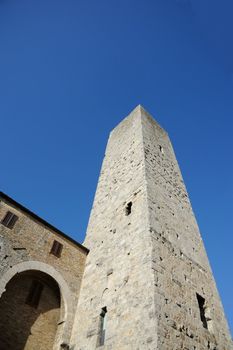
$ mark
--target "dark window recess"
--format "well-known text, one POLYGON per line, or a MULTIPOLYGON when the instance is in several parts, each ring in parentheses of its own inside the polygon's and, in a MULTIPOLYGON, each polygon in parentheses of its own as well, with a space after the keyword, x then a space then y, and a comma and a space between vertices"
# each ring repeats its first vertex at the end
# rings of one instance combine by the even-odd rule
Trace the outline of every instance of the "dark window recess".
POLYGON ((199 307, 200 315, 201 320, 204 328, 208 329, 208 327, 207 320, 205 314, 205 300, 202 296, 197 293, 196 294, 196 295, 199 307))
POLYGON ((101 346, 104 345, 105 341, 106 331, 106 323, 107 309, 108 308, 104 307, 101 309, 100 318, 100 323, 99 340, 99 344, 97 345, 101 346))
POLYGON ((34 280, 31 285, 26 301, 26 305, 27 304, 35 308, 37 308, 38 307, 41 296, 42 291, 44 287, 42 283, 36 280, 34 280))
POLYGON ((50 253, 56 256, 56 257, 60 257, 61 256, 62 248, 63 250, 63 245, 59 242, 55 240, 54 240, 50 253))
POLYGON ((164 153, 163 152, 163 148, 160 144, 159 147, 160 152, 164 153))
POLYGON ((131 202, 127 203, 127 204, 125 208, 125 215, 127 216, 131 214, 132 202, 131 202))
POLYGON ((9 211, 8 211, 5 216, 2 220, 1 223, 5 226, 11 229, 13 228, 15 224, 18 219, 18 216, 9 211))

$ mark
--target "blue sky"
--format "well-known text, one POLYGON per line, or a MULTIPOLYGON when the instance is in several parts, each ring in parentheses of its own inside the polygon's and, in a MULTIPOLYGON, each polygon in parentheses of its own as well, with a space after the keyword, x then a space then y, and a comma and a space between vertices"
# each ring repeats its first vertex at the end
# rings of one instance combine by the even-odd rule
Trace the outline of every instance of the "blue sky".
POLYGON ((199 225, 231 328, 233 329, 232 221, 233 171, 232 167, 233 69, 233 23, 232 19, 233 5, 232 0, 116 0, 75 0, 0 0, 0 92, 1 158, 0 184, 3 191, 79 241, 83 240, 109 131, 140 102, 170 134, 199 225))

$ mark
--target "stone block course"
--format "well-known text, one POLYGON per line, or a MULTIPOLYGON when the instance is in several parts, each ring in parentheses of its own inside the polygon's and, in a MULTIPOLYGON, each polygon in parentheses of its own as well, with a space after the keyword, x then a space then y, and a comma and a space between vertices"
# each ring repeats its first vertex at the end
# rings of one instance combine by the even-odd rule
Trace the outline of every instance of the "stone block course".
POLYGON ((182 177, 168 135, 140 105, 111 132, 104 159, 89 222, 85 244, 90 250, 87 260, 88 268, 84 274, 72 338, 75 350, 96 349, 98 341, 98 316, 102 307, 106 306, 108 310, 106 337, 103 349, 140 349, 167 350, 232 349, 232 344, 221 304, 199 231, 182 177), (205 312, 209 329, 204 329, 200 316, 200 311, 197 299, 197 293, 206 299, 205 312), (131 213, 127 214, 127 204, 132 202, 131 213), (86 337, 86 329, 92 329, 91 337, 86 337), (109 271, 113 271, 108 281, 109 271))
MULTIPOLYGON (((87 253, 87 249, 58 233, 56 229, 53 230, 50 225, 40 221, 40 218, 36 219, 34 214, 32 215, 10 198, 2 194, 0 202, 0 223, 8 211, 17 215, 18 219, 12 229, 0 224, 0 296, 1 294, 0 304, 4 303, 4 299, 9 298, 12 291, 10 290, 11 282, 15 275, 22 273, 24 271, 39 271, 46 273, 58 283, 61 291, 61 309, 52 311, 51 309, 50 314, 57 312, 59 317, 51 324, 51 328, 56 328, 56 332, 53 332, 54 338, 54 349, 60 349, 60 344, 63 340, 69 342, 73 323, 75 306, 77 302, 87 253), (63 245, 61 256, 57 257, 51 254, 51 249, 55 239, 63 245), (61 322, 59 326, 57 322, 61 322)), ((33 343, 25 340, 25 348, 31 350, 36 349, 36 341, 38 340, 37 348, 38 350, 41 343, 41 348, 51 350, 51 341, 46 341, 49 337, 49 328, 43 336, 44 342, 40 339, 39 332, 36 340, 33 337, 33 343)), ((15 334, 15 328, 19 327, 19 332, 24 323, 23 319, 20 327, 15 321, 16 317, 11 316, 11 325, 9 322, 9 315, 2 305, 2 312, 5 317, 1 317, 0 328, 7 321, 10 325, 9 332, 15 334)), ((39 313, 38 318, 33 327, 36 328, 43 318, 39 313)), ((11 344, 11 347, 5 348, 9 350, 18 348, 16 344, 11 344)), ((17 312, 20 313, 20 307, 18 303, 17 312)), ((30 312, 30 307, 28 307, 26 312, 30 312)), ((45 288, 42 295, 46 294, 45 288)), ((49 296, 46 301, 50 302, 49 296)), ((0 340, 4 337, 0 335, 0 340)), ((13 293, 17 293, 14 289, 13 293)))
POLYGON ((6 335, 2 341, 2 350, 42 349, 101 350, 233 350, 233 346, 221 303, 198 227, 174 152, 168 135, 141 106, 139 106, 111 132, 101 170, 84 244, 87 248, 79 244, 5 195, 0 196, 0 222, 8 210, 17 215, 18 219, 12 229, 0 224, 0 309, 5 315, 0 324, 6 335), (30 309, 24 302, 34 277, 46 284, 40 306, 44 307, 43 311, 30 309), (50 251, 55 239, 63 245, 61 256, 57 257, 50 251), (22 326, 32 334, 25 334, 20 341, 18 333, 22 326), (14 347, 8 331, 13 332, 18 345, 14 347), (20 325, 15 321, 19 310, 23 310, 20 325), (14 298, 14 287, 20 286, 20 293, 14 298), (56 298, 58 289, 60 294, 60 304, 56 298), (29 320, 36 315, 35 322, 29 320))

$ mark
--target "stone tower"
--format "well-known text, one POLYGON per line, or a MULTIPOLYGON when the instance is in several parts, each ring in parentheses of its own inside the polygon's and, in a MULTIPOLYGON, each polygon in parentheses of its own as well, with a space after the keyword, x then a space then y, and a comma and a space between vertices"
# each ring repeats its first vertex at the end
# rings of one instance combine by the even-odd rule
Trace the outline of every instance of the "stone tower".
POLYGON ((90 350, 98 348, 112 350, 141 350, 145 349, 158 350, 228 350, 233 349, 228 327, 203 244, 187 193, 168 135, 141 106, 139 106, 111 132, 101 172, 84 244, 90 249, 84 274, 71 343, 75 350, 90 350))

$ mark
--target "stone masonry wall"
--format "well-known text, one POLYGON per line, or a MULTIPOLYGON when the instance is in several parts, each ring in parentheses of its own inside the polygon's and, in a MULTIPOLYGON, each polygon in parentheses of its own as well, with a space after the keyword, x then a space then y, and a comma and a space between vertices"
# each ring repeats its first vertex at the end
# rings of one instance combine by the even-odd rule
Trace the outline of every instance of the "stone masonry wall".
POLYGON ((151 117, 142 107, 138 107, 111 132, 104 159, 88 226, 85 244, 90 250, 89 255, 87 249, 73 241, 23 209, 12 201, 0 196, 0 329, 0 347, 14 348, 13 340, 17 343, 14 349, 60 349, 60 343, 68 343, 70 350, 233 350, 230 334, 200 234, 173 150, 168 135, 151 117), (41 278, 46 283, 39 310, 32 309, 24 302, 33 277, 41 278), (16 214, 19 218, 12 229, 5 227, 1 222, 8 210, 16 214), (57 257, 50 253, 54 239, 63 245, 61 257, 57 257), (106 333, 101 333, 103 309, 106 313, 104 327, 106 333), (57 297, 58 286, 61 294, 60 303, 57 297), (5 335, 4 340, 1 345, 1 333, 5 335))
POLYGON ((60 316, 60 296, 56 292, 57 286, 55 289, 47 283, 45 283, 38 307, 36 308, 29 305, 25 302, 34 279, 34 275, 23 274, 19 274, 12 279, 7 286, 7 289, 0 299, 0 350, 51 350, 57 333, 57 326, 60 316))
POLYGON ((75 350, 95 349, 122 350, 207 350, 229 350, 233 348, 220 300, 217 292, 203 244, 173 150, 166 132, 153 120, 143 108, 139 106, 112 131, 107 146, 88 227, 85 244, 90 250, 83 279, 72 338, 72 343, 75 350), (103 307, 107 307, 107 319, 104 345, 99 346, 100 328, 100 314, 103 307), (132 203, 131 214, 127 215, 125 211, 128 203, 132 203), (198 299, 206 302, 199 307, 198 299))
POLYGON ((72 339, 76 350, 108 349, 129 350, 157 349, 157 325, 154 316, 153 272, 151 268, 151 256, 152 248, 149 231, 146 186, 145 180, 141 120, 139 109, 134 112, 114 129, 110 136, 89 222, 85 244, 90 249, 84 274, 72 339), (107 317, 105 341, 104 345, 98 347, 99 335, 100 312, 103 307, 107 307, 107 317), (128 202, 132 202, 131 214, 126 215, 126 208, 128 202))
POLYGON ((154 271, 156 312, 158 320, 158 349, 165 350, 178 350, 182 349, 191 350, 232 350, 232 343, 222 307, 199 231, 174 153, 168 136, 146 112, 142 110, 143 116, 142 120, 145 156, 145 168, 147 184, 148 201, 150 218, 150 229, 153 247, 152 262, 152 270, 154 271), (207 323, 207 329, 203 326, 200 316, 200 312, 196 292, 207 301, 204 305, 207 323))
POLYGON ((62 295, 62 308, 59 318, 58 333, 60 328, 64 329, 64 333, 59 342, 66 341, 68 344, 73 323, 75 306, 77 302, 87 253, 86 249, 79 246, 59 234, 47 226, 32 217, 19 208, 3 198, 1 198, 0 205, 0 222, 1 222, 8 210, 20 217, 19 218, 12 229, 6 227, 0 223, 0 284, 1 285, 5 283, 5 276, 13 270, 17 268, 18 264, 23 263, 27 264, 29 271, 31 266, 34 266, 36 261, 39 270, 44 268, 44 266, 48 267, 48 273, 56 280, 56 275, 61 276, 61 280, 64 280, 64 286, 59 284, 59 288, 63 288, 67 295, 62 295), (50 253, 54 239, 60 242, 63 246, 61 257, 59 258, 50 253), (67 304, 69 304, 69 308, 67 309, 67 304), (63 300, 65 296, 67 300, 63 300))

